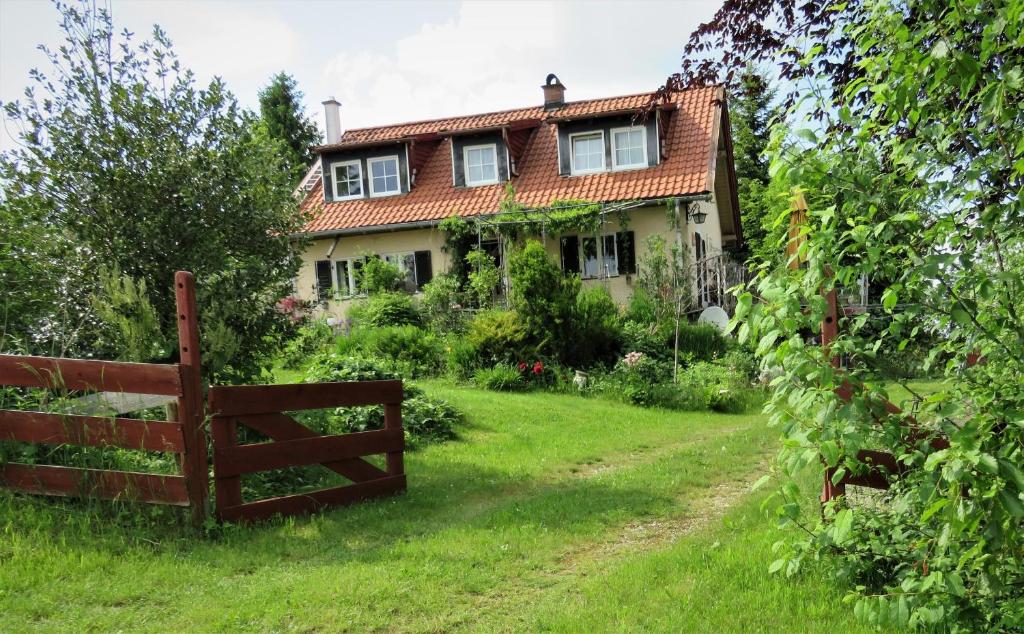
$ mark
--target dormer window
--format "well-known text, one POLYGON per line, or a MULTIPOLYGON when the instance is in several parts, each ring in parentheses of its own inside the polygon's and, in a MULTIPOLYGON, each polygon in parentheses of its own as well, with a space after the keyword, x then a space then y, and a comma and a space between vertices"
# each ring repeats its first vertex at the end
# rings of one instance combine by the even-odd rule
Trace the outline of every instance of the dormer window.
POLYGON ((357 160, 332 164, 334 187, 334 200, 346 200, 355 198, 359 198, 363 196, 361 162, 357 160))
POLYGON ((571 153, 571 171, 574 175, 600 172, 605 170, 605 153, 604 132, 593 132, 579 133, 570 135, 571 153))
POLYGON ((498 182, 497 165, 497 151, 496 144, 468 146, 463 148, 465 171, 465 181, 467 186, 474 186, 494 184, 498 182))
POLYGON ((371 158, 367 162, 370 179, 370 197, 379 197, 400 194, 399 170, 399 161, 398 156, 371 158))
POLYGON ((631 127, 611 129, 613 169, 617 170, 647 167, 646 132, 643 127, 635 126, 631 127))

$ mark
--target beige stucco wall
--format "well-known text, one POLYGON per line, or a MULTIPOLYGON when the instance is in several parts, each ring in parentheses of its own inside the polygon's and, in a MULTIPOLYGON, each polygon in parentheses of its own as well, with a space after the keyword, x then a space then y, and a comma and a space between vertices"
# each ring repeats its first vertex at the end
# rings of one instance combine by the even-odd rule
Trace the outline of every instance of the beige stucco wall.
MULTIPOLYGON (((439 229, 429 228, 340 237, 329 258, 333 261, 374 253, 382 255, 430 249, 434 276, 443 273, 449 269, 448 257, 441 249, 444 241, 443 234, 439 229)), ((677 236, 669 220, 669 212, 664 203, 632 210, 627 228, 635 233, 637 264, 647 257, 647 238, 654 233, 663 235, 667 247, 675 243, 677 236)), ((682 241, 692 256, 694 231, 699 231, 706 241, 711 254, 719 253, 723 244, 716 202, 696 202, 707 215, 706 221, 699 226, 685 220, 686 205, 681 205, 679 213, 683 222, 680 229, 682 241)), ((301 299, 311 300, 316 299, 315 262, 326 258, 335 238, 313 240, 302 255, 303 264, 296 282, 296 292, 301 299)), ((635 276, 620 275, 608 278, 582 280, 584 286, 605 285, 617 303, 626 304, 632 294, 635 276)), ((319 312, 326 317, 343 317, 352 300, 331 301, 319 312)), ((556 262, 560 262, 560 236, 548 235, 545 241, 546 248, 556 262)), ((618 218, 612 213, 600 233, 613 233, 621 229, 618 218)))
MULTIPOLYGON (((372 253, 382 255, 427 250, 431 252, 432 267, 434 276, 448 269, 448 258, 441 248, 444 242, 443 232, 435 228, 426 228, 351 236, 340 236, 329 258, 333 262, 372 253)), ((295 286, 297 295, 304 300, 316 300, 315 261, 328 259, 327 254, 336 238, 314 239, 301 255, 302 265, 295 286)), ((328 317, 342 317, 352 300, 346 299, 331 301, 319 312, 328 317)))

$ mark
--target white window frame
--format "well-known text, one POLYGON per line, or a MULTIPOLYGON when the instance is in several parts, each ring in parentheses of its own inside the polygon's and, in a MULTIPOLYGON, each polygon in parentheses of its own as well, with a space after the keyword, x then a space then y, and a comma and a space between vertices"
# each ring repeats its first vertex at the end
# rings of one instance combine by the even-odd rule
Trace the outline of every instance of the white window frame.
POLYGON ((610 129, 611 141, 611 151, 612 167, 613 171, 619 171, 637 169, 642 169, 648 167, 647 146, 647 139, 646 128, 642 126, 628 126, 610 129), (619 165, 617 162, 617 149, 615 140, 617 132, 632 132, 639 131, 641 136, 642 162, 635 164, 619 165))
POLYGON ((570 173, 573 175, 581 175, 599 173, 607 171, 605 147, 605 136, 603 130, 593 130, 589 131, 572 133, 569 136, 570 145, 569 149, 570 155, 570 173), (577 170, 575 164, 575 149, 574 145, 576 137, 591 136, 599 135, 601 139, 602 151, 602 163, 601 168, 584 170, 577 170))
POLYGON ((497 159, 497 155, 496 142, 489 144, 483 144, 467 146, 463 146, 463 159, 464 177, 466 186, 470 187, 496 184, 500 181, 499 167, 497 159), (470 150, 486 150, 489 149, 493 158, 494 172, 494 179, 490 180, 472 181, 469 176, 470 172, 470 167, 468 159, 470 150))
POLYGON ((578 253, 581 279, 607 279, 621 275, 620 266, 620 258, 618 252, 618 246, 617 233, 607 233, 598 235, 578 235, 578 253), (588 276, 584 274, 586 265, 585 261, 584 240, 596 239, 596 252, 598 267, 599 271, 597 275, 588 276), (609 273, 604 267, 605 252, 604 249, 604 241, 610 237, 611 238, 613 254, 615 261, 615 274, 609 273))
POLYGON ((332 274, 334 281, 335 296, 340 300, 366 295, 358 289, 355 263, 364 261, 366 257, 360 256, 353 256, 351 257, 340 257, 332 259, 332 274), (342 262, 346 262, 346 285, 348 289, 348 293, 342 293, 338 277, 338 264, 342 262))
POLYGON ((401 174, 399 156, 397 155, 367 158, 367 174, 370 190, 369 194, 371 198, 376 198, 397 195, 401 194, 401 174), (372 166, 376 163, 381 163, 394 160, 396 167, 396 182, 399 188, 395 191, 391 191, 377 192, 374 187, 374 180, 372 166))
POLYGON ((333 201, 339 201, 356 199, 365 197, 363 178, 363 174, 362 161, 358 160, 343 161, 330 164, 331 168, 333 195, 333 201), (347 167, 353 165, 357 166, 359 172, 360 194, 351 195, 341 196, 338 191, 338 186, 337 169, 340 167, 347 167))

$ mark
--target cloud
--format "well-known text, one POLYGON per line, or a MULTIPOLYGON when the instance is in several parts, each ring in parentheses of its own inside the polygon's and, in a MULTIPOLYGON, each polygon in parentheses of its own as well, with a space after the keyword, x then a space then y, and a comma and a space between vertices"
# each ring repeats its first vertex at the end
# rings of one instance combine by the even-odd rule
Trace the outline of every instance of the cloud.
POLYGON ((455 18, 439 23, 427 23, 414 34, 397 41, 390 52, 342 51, 324 65, 320 85, 342 102, 346 127, 351 127, 509 107, 510 87, 517 91, 530 82, 540 85, 541 79, 533 69, 553 53, 558 44, 555 27, 555 8, 551 5, 524 5, 512 2, 464 3, 455 18))
POLYGON ((541 102, 540 86, 548 72, 555 72, 567 87, 567 99, 581 99, 654 90, 675 67, 686 36, 701 21, 711 16, 718 3, 713 0, 680 3, 462 2, 455 17, 428 23, 389 46, 339 52, 326 58, 318 82, 309 85, 311 111, 319 121, 323 117, 315 103, 331 95, 342 101, 342 126, 350 128, 526 106, 541 102))

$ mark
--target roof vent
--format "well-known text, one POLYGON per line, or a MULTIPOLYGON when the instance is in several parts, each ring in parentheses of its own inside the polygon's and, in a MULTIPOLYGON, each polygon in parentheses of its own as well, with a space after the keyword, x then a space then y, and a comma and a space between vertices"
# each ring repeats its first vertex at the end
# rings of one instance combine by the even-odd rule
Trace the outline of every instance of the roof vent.
POLYGON ((544 98, 544 110, 554 110, 563 106, 565 102, 564 98, 565 88, 556 75, 552 73, 546 77, 546 83, 542 86, 544 98))

